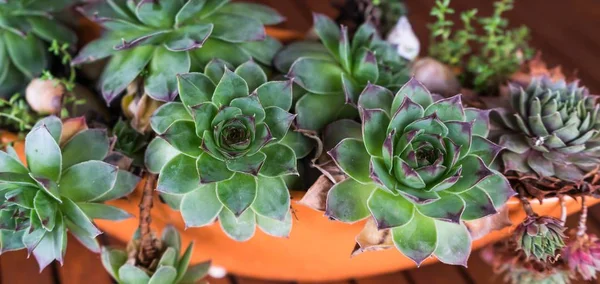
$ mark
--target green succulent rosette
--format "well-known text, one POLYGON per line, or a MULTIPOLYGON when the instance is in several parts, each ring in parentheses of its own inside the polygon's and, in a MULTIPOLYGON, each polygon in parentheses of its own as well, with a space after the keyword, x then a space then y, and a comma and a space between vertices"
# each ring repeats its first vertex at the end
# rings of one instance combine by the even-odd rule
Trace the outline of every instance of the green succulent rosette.
POLYGON ((275 52, 282 46, 275 39, 266 35, 264 25, 279 24, 284 18, 274 10, 262 5, 250 3, 232 3, 228 0, 208 0, 204 1, 190 0, 107 0, 89 3, 81 8, 81 12, 104 27, 106 31, 101 37, 85 46, 74 60, 73 65, 89 62, 112 56, 100 80, 100 86, 104 99, 109 103, 114 99, 137 77, 143 74, 145 92, 155 100, 164 101, 172 101, 177 95, 177 74, 199 71, 213 58, 219 58, 237 66, 251 59, 270 67, 275 52))
POLYGON ((565 241, 566 237, 564 232, 566 229, 561 220, 553 217, 541 216, 528 216, 515 230, 514 235, 517 245, 517 250, 522 250, 527 258, 533 258, 538 261, 551 263, 555 261, 559 258, 562 250, 565 246, 565 241))
POLYGON ((52 13, 62 10, 66 6, 75 2, 74 0, 11 0, 9 1, 0 1, 0 97, 8 97, 26 85, 28 81, 42 74, 42 71, 48 68, 50 54, 47 50, 47 43, 55 40, 61 43, 75 44, 76 40, 75 34, 65 26, 61 24, 53 17, 52 13))
POLYGON ((511 109, 502 109, 497 112, 500 123, 504 128, 504 133, 499 138, 499 144, 507 149, 502 156, 504 167, 507 172, 512 170, 522 173, 534 173, 542 177, 557 177, 564 180, 577 182, 600 163, 600 142, 597 137, 600 130, 600 107, 597 103, 597 97, 589 94, 587 89, 579 86, 577 82, 568 83, 563 80, 554 83, 547 77, 534 78, 527 88, 512 86, 510 97, 511 109))
POLYGON ((102 232, 91 222, 94 218, 116 220, 129 218, 129 214, 118 208, 102 204, 102 202, 123 197, 132 192, 139 180, 138 177, 103 161, 109 150, 109 140, 105 130, 89 129, 81 131, 64 142, 63 123, 57 117, 49 117, 38 122, 25 138, 25 153, 27 165, 23 164, 12 147, 8 146, 6 152, 0 150, 0 248, 2 252, 25 248, 34 255, 42 269, 55 259, 62 263, 67 247, 67 230, 90 250, 100 252, 100 247, 95 237, 102 232))
POLYGON ((277 236, 287 236, 291 227, 290 196, 284 178, 291 175, 297 175, 297 157, 308 153, 296 154, 297 146, 293 137, 301 134, 288 130, 295 116, 288 112, 292 103, 292 81, 267 81, 267 77, 258 64, 250 61, 239 66, 235 71, 231 71, 217 61, 208 65, 205 74, 189 73, 177 75, 181 102, 171 102, 160 107, 151 118, 151 126, 159 136, 150 143, 146 152, 146 165, 151 172, 159 173, 157 189, 170 206, 180 211, 187 227, 197 227, 211 224, 217 217, 225 233, 235 240, 244 241, 252 237, 257 224, 266 233, 277 236))
POLYGON ((210 267, 211 261, 202 262, 194 265, 190 265, 194 244, 190 244, 183 253, 181 249, 182 243, 179 232, 173 226, 167 226, 163 231, 159 241, 161 253, 157 260, 152 263, 151 267, 145 267, 136 264, 136 258, 130 259, 132 255, 136 257, 140 242, 138 233, 135 235, 133 240, 127 248, 127 251, 113 248, 103 248, 101 255, 101 260, 104 267, 108 272, 118 283, 129 284, 175 284, 182 283, 189 284, 196 283, 206 276, 210 267))
POLYGON ((303 41, 290 44, 277 53, 274 60, 274 65, 280 72, 284 73, 303 89, 294 95, 299 98, 295 106, 298 126, 303 129, 318 130, 337 119, 358 117, 356 107, 360 93, 368 83, 375 84, 396 90, 402 86, 409 79, 408 72, 408 62, 399 56, 395 47, 378 37, 376 28, 370 23, 361 25, 351 40, 345 26, 340 27, 325 15, 314 14, 314 29, 322 42, 303 41))
POLYGON ((342 222, 354 222, 372 216, 379 230, 390 229, 395 247, 418 265, 433 254, 444 263, 465 265, 471 250, 471 237, 463 221, 475 220, 495 213, 514 193, 507 179, 490 167, 501 147, 487 140, 489 123, 487 111, 463 107, 460 95, 435 101, 426 88, 412 78, 396 95, 381 86, 369 85, 360 96, 358 103, 362 118, 361 137, 351 137, 343 139, 328 153, 348 178, 336 184, 327 194, 326 215, 342 222))

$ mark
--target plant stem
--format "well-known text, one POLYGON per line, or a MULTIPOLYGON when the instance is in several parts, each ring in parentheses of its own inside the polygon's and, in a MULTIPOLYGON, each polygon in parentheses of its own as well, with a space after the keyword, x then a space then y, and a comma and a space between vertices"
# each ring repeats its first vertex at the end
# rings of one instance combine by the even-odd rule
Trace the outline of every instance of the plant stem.
POLYGON ((146 174, 146 179, 142 195, 139 206, 140 211, 139 220, 140 244, 139 253, 137 258, 141 265, 148 267, 160 252, 150 227, 151 221, 151 210, 153 206, 153 192, 155 187, 157 176, 153 174, 146 174))
POLYGON ((519 197, 525 211, 528 217, 531 217, 536 215, 536 214, 533 210, 530 203, 525 196, 522 191, 523 190, 519 190, 519 197))
POLYGON ((586 196, 582 196, 582 209, 579 222, 577 234, 578 237, 581 237, 585 235, 587 229, 586 225, 587 219, 587 213, 588 209, 586 203, 586 196))
POLYGON ((564 228, 566 222, 567 214, 567 210, 565 201, 563 196, 561 196, 559 197, 561 209, 560 221, 561 219, 561 224, 564 228))

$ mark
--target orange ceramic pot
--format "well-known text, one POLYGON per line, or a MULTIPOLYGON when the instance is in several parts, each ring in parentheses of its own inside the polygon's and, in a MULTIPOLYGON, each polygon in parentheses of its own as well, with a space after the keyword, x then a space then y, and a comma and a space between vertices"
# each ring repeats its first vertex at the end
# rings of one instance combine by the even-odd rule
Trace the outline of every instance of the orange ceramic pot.
MULTIPOLYGON (((350 254, 355 244, 355 237, 363 229, 364 221, 350 225, 328 220, 324 214, 292 202, 292 207, 296 215, 289 238, 277 238, 269 236, 257 229, 255 236, 250 240, 242 243, 231 240, 222 231, 218 223, 206 227, 186 229, 179 212, 173 210, 155 198, 155 206, 152 215, 154 229, 160 231, 166 224, 171 224, 181 231, 181 235, 184 243, 195 241, 195 249, 192 261, 196 263, 209 259, 216 265, 224 267, 227 271, 236 275, 262 279, 294 281, 332 281, 364 277, 416 267, 413 262, 394 249, 375 252, 367 252, 351 258, 350 254)), ((104 232, 125 242, 130 239, 137 227, 138 221, 135 217, 118 223, 98 220, 97 224, 104 232)), ((535 201, 532 203, 535 211, 542 215, 560 216, 560 205, 557 198, 546 199, 543 204, 535 201)), ((138 205, 141 191, 139 187, 127 200, 111 201, 112 205, 125 209, 134 215, 138 214, 138 205)), ((473 250, 508 236, 513 228, 507 228, 501 231, 496 231, 473 243, 473 250)), ((513 224, 517 224, 524 219, 525 215, 518 200, 512 198, 509 202, 510 216, 513 224)), ((574 213, 580 209, 579 202, 567 197, 568 214, 574 213)), ((292 196, 293 200, 299 200, 305 192, 293 191, 292 196)), ((600 201, 592 198, 588 204, 592 205, 600 201)), ((433 263, 437 261, 432 258, 426 263, 433 263)))

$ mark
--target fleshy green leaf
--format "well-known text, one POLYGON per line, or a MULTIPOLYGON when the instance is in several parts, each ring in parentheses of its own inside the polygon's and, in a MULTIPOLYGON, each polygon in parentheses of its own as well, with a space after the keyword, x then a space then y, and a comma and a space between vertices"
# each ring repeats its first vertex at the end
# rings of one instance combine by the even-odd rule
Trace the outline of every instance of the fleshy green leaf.
POLYGON ((176 74, 184 73, 189 71, 191 65, 189 53, 185 52, 175 52, 167 50, 165 47, 157 47, 154 51, 149 67, 149 74, 144 81, 144 89, 147 94, 155 100, 168 102, 169 101, 173 101, 178 94, 178 87, 176 74))
POLYGON ((218 13, 211 16, 208 20, 215 24, 211 38, 215 38, 232 43, 238 43, 264 40, 266 37, 266 33, 264 27, 261 22, 250 17, 243 15, 228 14, 222 13, 218 13))
POLYGON ((441 195, 439 200, 426 204, 417 206, 419 212, 425 216, 446 222, 458 223, 462 220, 463 213, 465 210, 465 201, 456 195, 452 194, 447 194, 445 195, 441 195))
POLYGON ((257 189, 256 198, 251 205, 256 214, 272 219, 283 221, 290 210, 290 195, 285 183, 281 177, 274 177, 274 178, 259 176, 257 179, 257 189))
POLYGON ((95 202, 102 202, 121 198, 126 196, 132 193, 138 183, 139 183, 140 179, 139 177, 127 171, 123 170, 118 170, 117 179, 113 187, 109 191, 98 197, 93 200, 95 202))
POLYGON ((436 113, 440 120, 445 122, 454 120, 459 121, 465 121, 465 113, 462 104, 461 95, 456 95, 449 98, 445 98, 435 102, 428 107, 427 108, 424 115, 427 116, 436 113))
POLYGON ((118 168, 102 161, 87 161, 73 166, 66 170, 63 175, 60 182, 60 194, 76 202, 83 202, 93 200, 104 195, 113 188, 117 180, 118 172, 118 168))
POLYGON ((253 95, 254 96, 249 96, 245 97, 237 98, 231 101, 230 106, 235 108, 239 108, 241 110, 242 114, 250 117, 254 117, 255 123, 262 123, 265 118, 265 110, 259 101, 258 97, 253 95))
MULTIPOLYGON (((165 43, 165 48, 171 52, 184 54, 188 57, 190 55, 185 51, 202 48, 204 42, 208 39, 212 32, 214 27, 213 24, 191 24, 177 29, 170 33, 170 37, 165 43)), ((189 67, 188 70, 182 72, 186 72, 189 71, 189 67)))
POLYGON ((481 218, 497 213, 494 205, 491 199, 487 193, 478 187, 473 188, 458 195, 463 199, 466 205, 465 210, 462 217, 463 220, 473 220, 481 218))
POLYGON ((476 185, 481 181, 490 176, 494 174, 485 164, 480 158, 472 155, 467 155, 463 160, 459 162, 462 167, 462 172, 463 174, 461 179, 457 181, 454 185, 446 190, 450 192, 459 193, 463 192, 471 188, 476 185))
POLYGON ((217 85, 212 100, 218 107, 227 106, 233 99, 248 96, 249 92, 248 90, 248 86, 242 77, 227 69, 226 69, 223 76, 217 85))
POLYGON ((256 197, 257 189, 256 177, 249 175, 240 173, 236 173, 233 177, 228 180, 217 183, 217 197, 229 211, 231 211, 236 217, 242 215, 250 206, 256 197))
POLYGON ((429 91, 419 82, 415 78, 411 78, 398 92, 395 96, 392 105, 391 112, 395 113, 402 103, 405 97, 409 98, 414 102, 420 105, 424 108, 426 108, 433 103, 432 97, 429 91))
POLYGON ((419 266, 425 260, 435 252, 438 240, 436 226, 434 220, 424 216, 417 211, 416 211, 413 218, 410 222, 403 226, 391 229, 393 238, 394 245, 406 256, 415 262, 419 266))
POLYGON ((412 219, 414 212, 414 205, 401 196, 395 196, 386 191, 377 189, 371 195, 368 200, 368 206, 377 224, 379 230, 401 226, 407 223, 412 219))
POLYGON ((271 81, 259 86, 256 90, 256 94, 258 95, 261 105, 265 108, 275 106, 280 108, 286 111, 289 111, 292 105, 292 81, 271 81))
POLYGON ((47 65, 48 61, 43 43, 38 39, 34 33, 30 33, 24 37, 19 36, 11 32, 3 33, 6 49, 13 63, 21 73, 25 74, 26 77, 32 79, 40 75, 47 65))
POLYGON ((16 159, 6 152, 2 151, 0 151, 0 168, 2 172, 9 172, 23 174, 27 174, 30 172, 23 165, 20 161, 16 159))
POLYGON ((127 260, 127 252, 115 249, 106 248, 102 248, 101 257, 101 261, 104 267, 114 279, 119 279, 118 274, 119 268, 124 265, 127 260))
POLYGON ((96 203, 77 203, 77 205, 85 214, 87 216, 91 219, 103 219, 115 221, 119 221, 131 218, 134 216, 124 210, 114 206, 96 203))
POLYGON ((190 121, 184 121, 180 120, 173 123, 161 136, 163 138, 172 146, 179 151, 190 156, 194 157, 198 157, 203 152, 200 148, 202 143, 202 139, 196 135, 196 126, 194 122, 190 121))
POLYGON ((95 129, 89 129, 78 133, 63 146, 62 153, 62 168, 66 169, 73 165, 83 162, 93 160, 103 160, 108 153, 109 147, 109 140, 105 130, 95 129))
POLYGON ((295 106, 295 109, 297 116, 296 120, 299 128, 319 131, 328 124, 339 118, 341 113, 345 110, 347 106, 343 96, 337 95, 321 95, 308 93, 301 97, 297 102, 295 106), (314 109, 319 109, 319 112, 315 112, 314 109), (324 105, 328 106, 327 108, 323 108, 324 105))
POLYGON ((383 145, 388 133, 385 126, 390 124, 390 119, 384 110, 378 109, 363 109, 361 113, 362 120, 363 122, 362 129, 364 144, 364 146, 369 154, 372 156, 376 156, 381 157, 383 145))
POLYGON ((57 181, 60 179, 61 175, 62 160, 61 151, 57 143, 52 136, 49 131, 45 126, 34 128, 26 137, 25 142, 25 154, 27 159, 27 163, 31 172, 36 175, 45 177, 57 181))
POLYGON ((362 92, 358 100, 358 106, 364 109, 381 109, 385 111, 390 116, 390 107, 394 98, 392 92, 385 88, 380 86, 371 84, 369 83, 362 92))
POLYGON ((149 283, 150 278, 144 271, 137 267, 128 263, 126 263, 120 267, 118 271, 118 275, 120 280, 125 283, 132 284, 140 284, 149 283))
POLYGON ((262 168, 264 163, 267 156, 261 152, 257 152, 252 155, 247 155, 234 159, 227 160, 226 165, 227 169, 234 172, 246 173, 251 175, 256 176, 262 168))
POLYGON ((342 222, 351 223, 361 220, 369 216, 370 212, 367 203, 368 198, 376 187, 374 184, 363 185, 350 178, 345 180, 334 185, 329 192, 327 197, 326 216, 328 216, 342 222))
POLYGON ((32 252, 37 261, 41 271, 54 260, 58 260, 62 265, 66 249, 67 239, 65 227, 62 216, 62 214, 57 214, 55 229, 50 232, 46 233, 36 248, 32 252))
POLYGON ((33 204, 41 225, 46 231, 51 232, 55 227, 57 220, 57 213, 58 209, 57 202, 52 198, 42 191, 38 191, 35 196, 33 204))
POLYGON ((132 49, 120 51, 113 56, 104 70, 100 80, 102 94, 105 100, 109 103, 113 101, 142 71, 146 67, 152 56, 154 50, 154 46, 139 46, 132 49))
POLYGON ((150 120, 151 126, 154 131, 159 134, 165 133, 170 126, 174 123, 178 121, 193 121, 192 116, 188 112, 182 103, 172 102, 161 106, 154 112, 150 120))
POLYGON ((198 174, 200 178, 200 182, 204 184, 226 180, 232 177, 234 173, 230 170, 228 168, 226 163, 220 160, 216 159, 209 154, 205 152, 198 157, 197 164, 198 174))
POLYGON ((86 236, 93 238, 97 236, 102 233, 91 221, 82 209, 74 202, 67 198, 63 198, 63 202, 58 206, 67 219, 72 222, 78 227, 82 229, 86 236))
POLYGON ((210 103, 203 103, 197 106, 193 107, 194 118, 196 126, 196 135, 201 138, 204 134, 204 131, 212 130, 212 122, 218 111, 217 107, 213 104, 209 102, 210 103))
POLYGON ((179 154, 181 153, 161 137, 155 137, 150 143, 147 148, 145 152, 145 166, 151 173, 158 174, 166 163, 179 154))
POLYGON ((258 64, 252 61, 249 61, 241 65, 236 68, 235 73, 244 79, 248 85, 249 91, 253 91, 261 85, 267 82, 267 76, 262 69, 258 64))
POLYGON ((440 221, 435 221, 435 224, 438 237, 437 246, 433 254, 443 263, 453 265, 462 265, 466 267, 469 256, 471 252, 471 237, 469 232, 464 224, 457 224, 440 221))
POLYGON ((186 73, 177 75, 179 95, 184 105, 189 107, 193 107, 201 104, 206 102, 210 102, 215 89, 215 86, 211 79, 205 75, 201 73, 186 73))
POLYGON ((336 58, 339 51, 339 47, 341 35, 340 28, 328 17, 322 14, 313 13, 313 20, 314 28, 317 34, 323 43, 330 53, 336 55, 336 58))
POLYGON ((284 220, 282 221, 277 220, 268 218, 257 214, 256 219, 257 224, 261 230, 268 234, 272 236, 279 237, 288 237, 291 231, 292 225, 292 215, 290 210, 287 210, 284 220))
POLYGON ((177 272, 175 268, 168 266, 160 266, 152 276, 148 284, 156 284, 169 283, 173 283, 177 277, 177 272))
POLYGON ((325 59, 321 59, 305 57, 297 60, 294 63, 291 67, 287 77, 292 78, 294 82, 298 84, 303 88, 312 93, 319 94, 331 94, 340 93, 343 91, 341 78, 343 71, 335 62, 325 59))
POLYGON ((274 9, 268 6, 254 3, 233 2, 235 3, 230 3, 224 6, 220 10, 220 12, 246 16, 256 19, 263 23, 265 25, 275 25, 281 23, 286 19, 281 15, 274 9))
POLYGON ((265 176, 272 177, 282 176, 283 175, 296 174, 298 173, 296 165, 296 156, 293 150, 289 147, 285 145, 279 143, 264 147, 261 151, 267 156, 260 170, 260 174, 265 176))
POLYGON ((179 154, 164 165, 158 179, 157 190, 161 192, 176 194, 184 194, 198 188, 200 184, 200 181, 196 167, 196 160, 188 156, 181 154, 179 154))
POLYGON ((185 223, 186 227, 199 227, 211 224, 216 218, 222 210, 223 206, 217 196, 216 189, 217 185, 215 183, 211 184, 203 185, 202 186, 184 195, 180 208, 183 219, 185 223))
POLYGON ((351 138, 348 138, 341 141, 335 148, 328 152, 328 153, 340 168, 353 179, 363 183, 368 183, 372 182, 369 169, 370 156, 365 149, 364 144, 359 140, 351 138))
POLYGON ((254 212, 250 209, 241 214, 238 218, 229 210, 222 210, 219 215, 219 219, 221 227, 226 234, 231 238, 237 241, 243 242, 249 240, 253 236, 255 232, 256 216, 254 212))

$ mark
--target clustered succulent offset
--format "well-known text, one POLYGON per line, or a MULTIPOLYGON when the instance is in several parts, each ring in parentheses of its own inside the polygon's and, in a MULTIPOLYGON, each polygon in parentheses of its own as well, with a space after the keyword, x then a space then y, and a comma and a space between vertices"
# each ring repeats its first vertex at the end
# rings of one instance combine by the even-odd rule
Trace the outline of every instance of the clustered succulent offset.
POLYGON ((24 87, 28 81, 42 74, 49 64, 49 55, 46 44, 55 40, 61 43, 75 44, 76 38, 74 33, 54 19, 51 13, 59 11, 68 5, 74 3, 74 0, 12 0, 10 1, 0 1, 0 16, 2 23, 0 27, 0 97, 9 97, 20 88, 24 87))
POLYGON ((295 150, 284 144, 286 135, 295 116, 288 112, 292 103, 292 81, 276 81, 266 82, 267 78, 260 66, 252 61, 240 65, 235 71, 230 71, 222 62, 216 61, 208 64, 204 74, 198 73, 179 74, 178 81, 181 102, 172 102, 164 105, 157 110, 151 120, 152 129, 160 135, 151 142, 146 153, 146 165, 151 172, 160 173, 157 189, 172 207, 180 211, 187 226, 202 226, 212 223, 217 216, 223 229, 231 238, 241 241, 249 239, 254 233, 256 225, 269 234, 286 237, 291 227, 290 196, 283 176, 298 174, 295 150))
POLYGON ((264 25, 280 23, 284 18, 274 10, 262 5, 250 3, 232 3, 228 0, 210 0, 206 1, 184 0, 109 0, 92 2, 82 7, 81 11, 91 19, 102 25, 107 31, 98 39, 85 46, 72 63, 77 64, 98 60, 113 55, 100 80, 101 91, 106 101, 110 102, 115 98, 137 77, 143 73, 145 92, 155 100, 164 101, 172 101, 177 95, 177 85, 176 74, 201 70, 212 58, 219 58, 237 66, 247 60, 254 59, 258 62, 270 66, 273 55, 282 45, 274 39, 266 35, 264 25))
POLYGON ((523 251, 518 249, 516 241, 513 238, 498 242, 483 249, 481 255, 484 260, 493 267, 495 273, 500 274, 505 274, 504 280, 508 283, 517 284, 561 284, 570 283, 570 278, 572 274, 562 257, 553 262, 539 261, 535 258, 527 257, 523 251))
POLYGON ((525 254, 527 258, 532 257, 543 262, 547 261, 552 262, 557 258, 561 250, 565 245, 565 233, 564 235, 565 228, 562 224, 561 220, 551 217, 534 215, 527 217, 525 221, 518 226, 513 235, 516 237, 517 249, 522 250, 525 254))
POLYGON ((284 73, 304 90, 294 96, 302 96, 296 103, 295 110, 298 115, 297 122, 299 127, 305 129, 318 130, 337 119, 344 118, 353 118, 357 116, 355 108, 361 91, 369 82, 396 90, 409 79, 408 74, 407 62, 397 54, 396 49, 390 44, 378 37, 377 31, 373 25, 367 23, 362 25, 350 41, 347 28, 343 26, 339 28, 333 21, 324 15, 314 13, 314 23, 316 32, 322 43, 307 41, 293 43, 283 48, 275 57, 274 64, 279 71, 284 73), (317 107, 320 112, 314 112, 317 107), (325 104, 328 108, 321 108, 325 104))
POLYGON ((48 117, 39 122, 25 138, 25 149, 26 165, 20 161, 14 149, 8 146, 6 152, 0 150, 0 220, 0 246, 2 252, 27 248, 29 253, 33 253, 42 269, 55 259, 62 263, 67 243, 66 231, 71 232, 80 242, 93 251, 99 251, 100 247, 95 237, 101 233, 92 222, 92 218, 119 220, 130 216, 116 207, 100 204, 104 201, 120 198, 132 192, 140 178, 103 161, 109 150, 109 140, 104 130, 71 127, 72 124, 64 125, 57 117, 48 117))
POLYGON ((584 233, 582 235, 578 235, 576 230, 572 230, 572 231, 567 242, 567 246, 562 251, 564 259, 567 261, 570 271, 580 277, 584 280, 589 281, 596 279, 596 274, 600 269, 600 241, 596 235, 584 233))
POLYGON ((507 149, 502 156, 506 172, 512 170, 522 173, 534 173, 542 177, 551 177, 555 176, 563 180, 572 181, 580 181, 586 173, 595 168, 600 162, 600 144, 597 139, 600 126, 598 113, 600 108, 596 101, 596 97, 589 95, 587 89, 578 86, 577 82, 567 84, 564 80, 553 82, 548 78, 534 78, 531 85, 525 89, 519 87, 511 86, 511 110, 503 110, 498 113, 503 125, 508 132, 500 137, 499 144, 507 149))
POLYGON ((371 84, 361 94, 358 101, 362 122, 362 139, 348 138, 341 141, 329 154, 337 164, 349 177, 332 188, 328 193, 326 215, 343 222, 354 222, 373 215, 379 229, 391 229, 395 246, 404 254, 419 264, 433 254, 442 262, 452 264, 465 264, 471 249, 471 239, 467 229, 462 221, 478 219, 495 213, 514 193, 505 177, 488 167, 502 148, 486 139, 489 125, 488 112, 470 108, 463 108, 460 95, 435 101, 431 94, 417 80, 411 79, 395 96, 387 89, 371 84))
POLYGON ((210 266, 210 261, 200 263, 195 265, 189 266, 193 250, 194 244, 192 243, 188 246, 181 257, 181 239, 178 231, 173 226, 168 226, 163 231, 161 240, 157 240, 160 251, 160 255, 149 267, 145 267, 139 264, 136 258, 138 254, 140 240, 137 234, 127 247, 127 251, 109 248, 103 248, 101 258, 103 266, 118 283, 131 284, 159 284, 196 283, 201 279, 205 277, 210 266))

